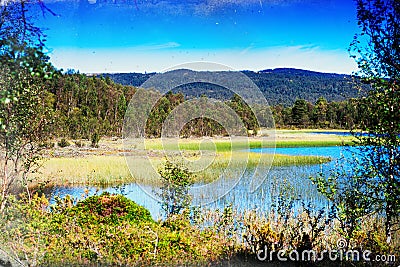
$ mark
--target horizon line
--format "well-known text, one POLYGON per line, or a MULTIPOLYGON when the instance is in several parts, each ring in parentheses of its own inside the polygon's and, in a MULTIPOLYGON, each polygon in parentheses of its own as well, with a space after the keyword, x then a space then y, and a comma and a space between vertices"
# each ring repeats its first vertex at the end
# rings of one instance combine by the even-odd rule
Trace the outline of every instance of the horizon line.
POLYGON ((164 71, 159 72, 155 71, 150 71, 139 72, 135 71, 129 72, 117 72, 119 71, 113 72, 82 72, 78 70, 71 69, 67 69, 66 71, 62 69, 61 70, 65 72, 69 70, 73 70, 79 73, 91 76, 94 76, 104 74, 157 74, 178 70, 187 70, 199 72, 251 72, 258 73, 267 71, 286 70, 293 70, 311 72, 315 73, 328 74, 341 75, 350 76, 354 76, 354 71, 350 74, 346 73, 328 72, 306 69, 290 67, 278 67, 276 68, 270 68, 258 70, 243 69, 241 70, 196 70, 185 68, 175 69, 164 71))

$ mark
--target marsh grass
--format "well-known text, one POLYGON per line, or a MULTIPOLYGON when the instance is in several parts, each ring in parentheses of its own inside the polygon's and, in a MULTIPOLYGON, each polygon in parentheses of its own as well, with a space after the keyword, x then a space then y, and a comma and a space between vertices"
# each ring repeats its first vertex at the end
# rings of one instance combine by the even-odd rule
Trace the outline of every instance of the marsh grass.
POLYGON ((274 155, 263 153, 252 153, 247 151, 248 148, 277 147, 333 146, 351 143, 352 138, 340 136, 318 134, 320 135, 311 134, 306 131, 300 131, 278 130, 274 135, 270 134, 265 138, 254 137, 256 138, 238 137, 231 138, 221 137, 214 138, 164 139, 126 140, 111 138, 103 138, 99 144, 99 148, 89 150, 85 148, 69 147, 58 151, 63 157, 50 157, 43 162, 43 167, 40 172, 35 174, 33 179, 35 183, 47 181, 54 185, 99 185, 104 186, 124 184, 135 182, 152 185, 159 183, 158 170, 165 161, 164 155, 173 158, 182 159, 196 170, 196 182, 207 182, 219 177, 225 169, 225 175, 235 175, 237 169, 244 168, 250 169, 258 166, 263 167, 318 164, 328 162, 327 158, 312 156, 304 156, 274 155), (125 158, 122 154, 127 152, 130 154, 125 158), (77 151, 79 156, 74 156, 77 151))
POLYGON ((177 143, 175 140, 169 139, 155 139, 147 140, 145 145, 146 149, 153 150, 214 150, 218 152, 225 152, 233 150, 239 150, 256 148, 287 147, 315 147, 334 146, 349 145, 353 143, 353 138, 349 136, 340 137, 336 136, 326 136, 328 135, 315 136, 308 134, 302 135, 301 133, 293 136, 277 136, 276 140, 270 139, 263 139, 251 138, 247 140, 245 138, 241 138, 230 140, 225 138, 205 139, 208 141, 204 143, 204 139, 187 139, 181 140, 177 143))
MULTIPOLYGON (((157 172, 166 159, 161 157, 151 157, 147 158, 142 156, 130 156, 126 158, 122 156, 86 156, 88 157, 68 158, 52 158, 48 159, 43 162, 43 167, 40 172, 36 174, 35 180, 37 183, 47 181, 54 185, 98 185, 103 186, 125 184, 135 182, 143 184, 155 185, 160 182, 157 172)), ((275 154, 250 153, 241 151, 235 151, 234 153, 228 152, 220 152, 215 155, 211 154, 206 154, 202 156, 204 161, 211 163, 205 166, 198 159, 198 153, 188 153, 187 159, 192 159, 192 168, 200 171, 195 172, 196 182, 209 182, 219 177, 223 171, 229 167, 232 171, 231 176, 240 168, 250 169, 259 166, 261 167, 318 164, 329 161, 329 159, 323 157, 307 156, 294 156, 275 154)), ((230 174, 228 169, 226 176, 230 174)))
POLYGON ((111 184, 120 184, 128 182, 132 182, 132 177, 126 164, 124 157, 114 156, 89 156, 87 157, 65 158, 54 158, 46 159, 43 163, 43 167, 36 177, 37 181, 50 181, 51 184, 61 185, 72 184, 104 185, 111 184))
POLYGON ((337 146, 348 145, 352 144, 352 140, 349 138, 345 138, 342 140, 280 140, 276 142, 276 147, 284 148, 287 147, 318 147, 333 146, 337 146))
MULTIPOLYGON (((345 249, 360 251, 360 255, 368 249, 371 260, 376 255, 397 255, 399 248, 399 236, 397 231, 391 244, 387 244, 384 235, 384 221, 377 215, 369 216, 363 219, 356 234, 351 238, 341 235, 341 224, 325 210, 313 207, 306 203, 299 207, 289 206, 290 194, 280 194, 282 200, 267 214, 261 214, 256 210, 239 211, 230 205, 218 210, 206 208, 193 209, 191 213, 176 215, 162 221, 153 221, 146 210, 122 196, 105 194, 89 198, 74 206, 70 197, 58 200, 55 204, 49 205, 49 200, 43 195, 34 194, 31 200, 26 197, 20 199, 10 198, 10 202, 0 220, 0 241, 2 245, 2 252, 13 256, 12 263, 17 260, 29 266, 339 266, 366 266, 365 261, 355 261, 348 257, 335 261, 329 260, 326 250, 335 251, 330 255, 338 255, 338 240, 346 240, 348 245, 345 249), (271 251, 283 250, 281 257, 287 258, 297 257, 307 250, 314 250, 318 256, 323 256, 323 261, 314 261, 310 259, 302 262, 298 260, 287 265, 282 265, 278 258, 274 255, 271 262, 260 262, 255 256, 262 248, 271 251), (290 253, 295 250, 300 253, 290 253)), ((367 266, 396 266, 400 263, 396 256, 396 262, 379 262, 367 266)), ((348 255, 354 257, 353 253, 348 255)))

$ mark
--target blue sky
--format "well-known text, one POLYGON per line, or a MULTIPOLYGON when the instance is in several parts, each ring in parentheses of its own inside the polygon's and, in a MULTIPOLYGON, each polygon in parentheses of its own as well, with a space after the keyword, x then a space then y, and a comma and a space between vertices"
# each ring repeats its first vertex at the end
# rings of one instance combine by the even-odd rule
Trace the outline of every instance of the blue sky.
POLYGON ((292 67, 325 72, 350 73, 356 69, 356 65, 346 51, 357 30, 355 3, 351 0, 197 0, 92 0, 58 1, 48 0, 47 5, 57 16, 50 15, 38 16, 40 25, 46 29, 47 41, 51 60, 56 67, 66 69, 71 68, 88 73, 111 72, 158 72, 179 64, 196 61, 214 62, 226 65, 237 70, 258 70, 281 67, 292 67))

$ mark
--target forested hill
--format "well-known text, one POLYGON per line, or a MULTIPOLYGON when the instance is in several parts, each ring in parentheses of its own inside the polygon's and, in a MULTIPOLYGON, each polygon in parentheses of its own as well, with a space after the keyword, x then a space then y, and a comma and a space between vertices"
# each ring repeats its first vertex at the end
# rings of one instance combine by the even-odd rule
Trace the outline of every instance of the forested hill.
MULTIPOLYGON (((285 106, 291 106, 296 99, 304 99, 314 104, 319 97, 325 97, 329 102, 334 101, 341 101, 359 96, 359 93, 353 84, 352 77, 348 75, 316 72, 304 70, 287 68, 279 68, 277 69, 268 69, 257 72, 249 71, 243 71, 260 89, 264 94, 266 98, 271 105, 282 104, 285 106)), ((173 90, 177 92, 184 89, 184 94, 188 97, 195 96, 199 96, 203 94, 214 97, 224 99, 230 99, 233 95, 227 90, 222 90, 216 86, 206 85, 203 83, 194 83, 179 89, 173 90)), ((102 74, 98 76, 110 77, 114 82, 126 85, 139 86, 155 73, 144 74, 140 73, 118 73, 114 74, 102 74)))
POLYGON ((325 97, 329 102, 334 101, 341 101, 359 96, 359 92, 356 87, 355 87, 351 76, 338 74, 316 72, 296 69, 280 68, 281 69, 267 70, 256 72, 248 71, 244 72, 262 91, 268 100, 272 102, 271 104, 277 104, 292 105, 296 99, 304 99, 314 104, 319 97, 325 97))

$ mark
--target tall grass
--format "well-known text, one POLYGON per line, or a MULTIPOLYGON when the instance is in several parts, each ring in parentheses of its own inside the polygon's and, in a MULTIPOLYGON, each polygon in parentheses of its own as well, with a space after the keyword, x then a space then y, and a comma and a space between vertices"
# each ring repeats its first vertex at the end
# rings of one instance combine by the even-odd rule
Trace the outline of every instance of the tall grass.
MULTIPOLYGON (((131 156, 126 158, 121 156, 89 156, 78 158, 50 158, 43 163, 43 167, 40 173, 36 174, 35 181, 38 182, 48 181, 52 184, 57 185, 102 185, 102 186, 123 184, 135 182, 146 184, 155 184, 159 183, 157 172, 166 159, 159 157, 151 157, 148 159, 145 157, 131 156)), ((207 182, 216 178, 228 167, 234 171, 240 168, 253 168, 259 166, 283 166, 313 164, 319 164, 330 160, 322 157, 308 156, 302 156, 276 155, 257 153, 251 153, 240 151, 235 151, 234 153, 226 152, 220 152, 215 155, 209 153, 202 156, 200 161, 200 153, 186 153, 184 159, 188 160, 189 166, 193 169, 199 170, 196 174, 196 182, 207 182)))
POLYGON ((50 181, 50 183, 58 185, 72 184, 91 185, 102 185, 106 186, 136 182, 150 184, 159 183, 157 171, 164 161, 163 154, 176 158, 182 159, 196 170, 197 181, 208 181, 216 178, 225 168, 253 168, 257 166, 281 166, 318 164, 326 162, 327 158, 308 156, 273 155, 258 153, 250 153, 244 150, 248 148, 277 147, 331 146, 351 143, 352 137, 342 137, 331 135, 316 135, 310 134, 305 131, 276 131, 275 138, 272 134, 265 138, 249 138, 245 137, 223 138, 196 138, 173 140, 175 139, 153 139, 139 140, 126 140, 128 141, 102 139, 99 149, 89 152, 92 154, 73 157, 51 158, 45 161, 43 171, 34 177, 36 182, 50 181), (130 156, 126 158, 119 153, 130 151, 130 156), (151 165, 148 159, 150 154, 151 165))
POLYGON ((251 139, 247 140, 243 138, 234 140, 233 141, 225 139, 214 139, 213 142, 205 142, 200 139, 189 139, 177 142, 176 144, 174 140, 164 139, 155 139, 146 141, 146 149, 155 150, 175 150, 179 149, 184 150, 214 150, 218 152, 224 152, 234 150, 240 150, 250 148, 250 149, 254 148, 289 147, 317 147, 332 146, 349 145, 353 142, 351 137, 335 138, 326 138, 314 139, 302 138, 296 137, 298 138, 293 138, 273 140, 268 139, 264 140, 260 139, 251 139))
POLYGON ((67 158, 54 158, 46 159, 43 163, 43 167, 34 179, 39 182, 48 181, 52 184, 58 185, 75 184, 99 185, 120 184, 133 181, 133 179, 126 164, 124 157, 114 156, 87 156, 89 157, 67 158))

